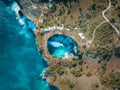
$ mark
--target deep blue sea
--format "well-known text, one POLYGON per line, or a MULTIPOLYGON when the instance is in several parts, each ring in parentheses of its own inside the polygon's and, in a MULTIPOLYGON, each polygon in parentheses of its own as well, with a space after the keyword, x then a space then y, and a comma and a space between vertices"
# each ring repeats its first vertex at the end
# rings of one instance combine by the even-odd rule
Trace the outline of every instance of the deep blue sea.
POLYGON ((58 89, 50 85, 45 81, 43 80, 41 76, 40 76, 45 69, 48 65, 47 64, 39 53, 37 49, 35 38, 35 36, 32 30, 29 26, 28 24, 20 24, 20 23, 15 12, 15 11, 12 10, 12 6, 11 4, 7 4, 7 5, 1 0, 0 1, 0 90, 56 90, 58 89))

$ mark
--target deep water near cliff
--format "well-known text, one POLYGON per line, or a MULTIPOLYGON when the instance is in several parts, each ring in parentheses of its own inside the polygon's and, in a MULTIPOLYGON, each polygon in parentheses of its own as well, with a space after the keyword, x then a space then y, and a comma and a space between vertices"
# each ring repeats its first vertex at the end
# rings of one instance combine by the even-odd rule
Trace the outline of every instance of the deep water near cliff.
POLYGON ((17 19, 17 17, 15 13, 11 8, 12 7, 10 3, 8 4, 4 4, 7 2, 0 1, 0 90, 54 90, 58 89, 50 85, 40 77, 40 75, 45 69, 48 65, 47 64, 44 60, 42 56, 38 52, 35 40, 35 36, 27 26, 28 25, 20 25, 20 24, 17 19))

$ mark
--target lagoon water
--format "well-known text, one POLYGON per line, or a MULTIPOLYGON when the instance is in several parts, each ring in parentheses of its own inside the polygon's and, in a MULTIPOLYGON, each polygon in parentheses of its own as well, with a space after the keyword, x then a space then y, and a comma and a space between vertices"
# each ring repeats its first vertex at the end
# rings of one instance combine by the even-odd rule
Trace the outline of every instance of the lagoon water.
POLYGON ((78 47, 76 42, 70 37, 63 34, 56 34, 52 36, 48 39, 47 44, 48 50, 50 53, 52 55, 56 57, 65 58, 69 58, 71 54, 72 55, 76 55, 77 53, 77 51, 78 47))
MULTIPOLYGON (((0 90, 57 90, 59 89, 50 85, 45 81, 43 80, 41 76, 40 76, 45 69, 48 65, 47 64, 39 53, 36 46, 35 37, 32 31, 34 27, 34 24, 31 23, 31 20, 29 23, 29 19, 27 23, 25 21, 22 25, 21 23, 21 20, 18 19, 18 17, 15 12, 12 8, 13 8, 11 4, 7 4, 7 5, 1 0, 0 1, 0 90), (28 25, 31 24, 33 25, 28 25)), ((24 15, 23 19, 25 17, 24 15)), ((27 20, 26 17, 25 19, 27 20)))

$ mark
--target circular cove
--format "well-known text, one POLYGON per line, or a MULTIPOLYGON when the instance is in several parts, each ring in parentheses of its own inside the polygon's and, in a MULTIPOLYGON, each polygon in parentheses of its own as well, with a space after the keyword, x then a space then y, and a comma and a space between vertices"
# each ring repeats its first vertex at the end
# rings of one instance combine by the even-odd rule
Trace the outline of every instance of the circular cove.
POLYGON ((48 50, 51 55, 57 57, 63 58, 67 58, 72 57, 77 54, 78 48, 78 46, 76 42, 70 37, 63 34, 56 34, 54 35, 49 38, 48 37, 47 46, 48 50))

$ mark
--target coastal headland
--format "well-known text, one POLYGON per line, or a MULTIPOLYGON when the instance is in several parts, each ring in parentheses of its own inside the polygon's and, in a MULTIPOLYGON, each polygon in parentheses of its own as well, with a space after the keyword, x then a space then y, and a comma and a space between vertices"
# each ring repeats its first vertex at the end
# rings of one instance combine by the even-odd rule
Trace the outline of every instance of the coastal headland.
MULTIPOLYGON (((44 74, 44 76, 49 83, 53 85, 57 86, 62 90, 111 90, 115 89, 117 90, 120 88, 119 83, 120 85, 120 49, 119 51, 120 43, 120 35, 118 34, 120 31, 120 16, 118 12, 120 11, 119 4, 120 4, 119 0, 111 0, 107 1, 101 0, 77 0, 65 2, 61 1, 62 2, 56 2, 52 1, 52 7, 48 6, 49 2, 45 3, 28 1, 24 2, 21 1, 23 0, 18 0, 19 4, 24 7, 23 8, 23 13, 34 22, 37 26, 37 30, 35 31, 36 37, 36 43, 38 47, 39 51, 44 57, 47 62, 48 62, 49 66, 46 70, 44 74), (77 56, 70 58, 61 58, 52 56, 48 51, 47 44, 47 39, 56 34, 61 34, 69 36, 77 42, 78 46, 78 52, 77 56), (28 6, 23 6, 26 2, 28 6), (107 17, 108 19, 105 18, 107 17), (113 81, 116 80, 118 81, 113 81)), ((51 6, 51 1, 50 4, 51 6)))

